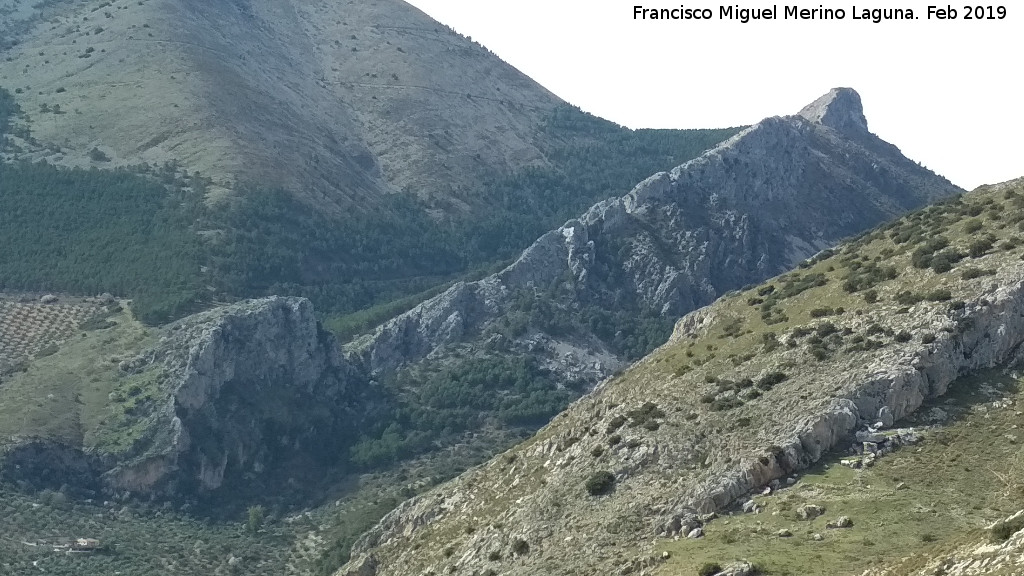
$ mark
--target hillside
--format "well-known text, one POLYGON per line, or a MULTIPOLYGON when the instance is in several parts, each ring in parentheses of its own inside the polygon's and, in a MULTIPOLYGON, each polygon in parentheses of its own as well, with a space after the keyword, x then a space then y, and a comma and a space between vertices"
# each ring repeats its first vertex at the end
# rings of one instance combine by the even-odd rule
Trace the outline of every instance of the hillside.
MULTIPOLYGON (((461 283, 349 343, 342 356, 304 299, 272 298, 223 305, 164 327, 139 325, 140 300, 133 303, 134 318, 113 306, 75 337, 6 376, 0 391, 0 408, 6 415, 1 467, 8 479, 37 489, 66 487, 92 493, 136 494, 227 511, 254 501, 286 507, 315 502, 328 490, 346 504, 323 510, 314 553, 320 573, 328 573, 347 559, 355 535, 399 502, 527 436, 610 373, 665 341, 675 318, 723 293, 791 266, 818 249, 928 201, 956 194, 958 190, 869 133, 856 92, 837 88, 794 116, 769 118, 675 170, 650 177, 625 196, 602 202, 538 240, 509 266, 478 281, 461 283), (369 471, 379 475, 371 482, 358 476, 369 471)), ((262 271, 293 263, 286 246, 270 242, 244 219, 230 221, 254 250, 226 252, 187 241, 187 215, 210 219, 200 201, 205 181, 160 169, 140 172, 74 169, 13 162, 3 167, 19 177, 17 193, 4 196, 21 216, 7 232, 12 246, 31 237, 43 250, 27 250, 11 262, 9 278, 31 277, 33 270, 100 282, 137 282, 146 275, 149 231, 162 230, 158 239, 179 241, 159 271, 172 276, 165 286, 184 292, 202 290, 203 272, 186 264, 205 251, 244 272, 248 261, 262 271), (29 234, 36 219, 26 205, 48 210, 58 235, 47 245, 29 234), (129 223, 139 239, 122 248, 133 257, 116 257, 117 235, 113 222, 129 223), (61 182, 77 183, 76 203, 61 201, 61 182), (46 266, 63 253, 76 254, 75 265, 46 266), (69 229, 88 230, 91 244, 81 244, 69 229), (48 183, 45 194, 31 195, 38 181, 48 183), (116 208, 119 220, 97 217, 116 208)), ((296 210, 280 195, 257 193, 266 220, 298 229, 321 215, 296 210)))
MULTIPOLYGON (((598 200, 617 194, 653 172, 674 167, 734 134, 736 130, 629 130, 574 109, 485 49, 398 0, 349 4, 256 1, 211 3, 170 0, 80 2, 4 0, 0 3, 0 116, 14 112, 0 154, 9 163, 44 161, 63 168, 100 169, 93 181, 117 171, 118 179, 147 192, 153 187, 135 176, 158 179, 170 188, 160 222, 147 246, 153 253, 170 252, 186 261, 177 284, 141 273, 132 287, 116 281, 96 290, 80 276, 23 275, 3 281, 4 289, 62 291, 79 294, 105 291, 143 303, 146 322, 161 323, 217 301, 282 294, 310 297, 324 315, 339 316, 444 288, 457 279, 513 257, 537 237, 598 200)), ((76 222, 56 222, 65 242, 102 249, 84 223, 105 218, 105 203, 90 202, 76 222)), ((26 198, 67 191, 67 186, 45 186, 28 164, 8 177, 26 198)), ((34 221, 18 237, 54 235, 34 221)), ((135 213, 125 227, 142 225, 135 213)))
POLYGON ((835 89, 793 116, 768 118, 690 162, 646 179, 623 197, 602 202, 540 238, 506 269, 475 282, 461 283, 382 325, 375 333, 355 340, 346 348, 401 406, 397 441, 389 418, 365 433, 363 447, 383 456, 415 453, 441 429, 470 430, 492 426, 532 427, 545 422, 572 398, 667 340, 674 320, 730 291, 786 270, 818 251, 915 207, 959 192, 956 187, 910 160, 869 132, 858 94, 850 89, 835 89), (495 373, 516 373, 516 378, 498 378, 495 373))
MULTIPOLYGON (((684 566, 705 540, 687 547, 687 554, 656 555, 652 538, 690 535, 698 526, 719 527, 708 513, 721 512, 820 461, 834 449, 847 450, 856 431, 875 446, 894 445, 892 425, 914 414, 926 400, 944 395, 961 376, 1014 364, 1024 333, 1020 223, 1024 220, 1024 190, 1021 181, 985 188, 917 212, 805 262, 798 270, 730 295, 679 320, 671 341, 571 406, 528 441, 454 480, 402 505, 355 545, 355 559, 339 574, 482 573, 643 573, 690 574, 684 566)), ((985 387, 1012 391, 1013 385, 984 378, 966 382, 968 395, 985 387)), ((986 513, 986 524, 1012 513, 1009 500, 986 513)), ((857 573, 856 564, 845 565, 835 573, 857 573)), ((951 537, 949 531, 935 531, 929 540, 951 537)), ((750 560, 773 562, 770 556, 750 560)))
POLYGON ((507 171, 545 162, 540 124, 562 101, 478 45, 457 35, 404 2, 395 0, 339 6, 328 2, 264 2, 209 3, 176 0, 48 2, 29 7, 16 0, 3 4, 19 6, 8 19, 37 10, 38 19, 18 18, 22 24, 9 32, 17 41, 2 54, 0 79, 12 89, 19 88, 18 103, 33 116, 29 124, 37 140, 60 147, 56 160, 70 165, 89 166, 88 152, 97 145, 118 165, 175 161, 191 172, 200 172, 228 189, 239 179, 290 189, 327 209, 374 204, 382 195, 409 189, 424 197, 451 197, 453 189, 469 187, 482 173, 507 171), (61 113, 42 113, 41 104, 57 108, 61 113), (452 106, 453 96, 465 101, 452 106))

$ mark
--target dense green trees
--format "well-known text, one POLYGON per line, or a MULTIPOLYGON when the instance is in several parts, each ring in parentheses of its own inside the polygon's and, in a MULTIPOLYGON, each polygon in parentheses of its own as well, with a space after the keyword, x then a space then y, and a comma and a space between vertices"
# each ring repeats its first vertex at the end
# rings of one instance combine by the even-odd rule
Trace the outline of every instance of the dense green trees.
POLYGON ((436 440, 483 427, 489 421, 511 427, 526 426, 536 427, 563 409, 582 393, 582 385, 571 388, 558 388, 552 375, 533 358, 525 356, 492 355, 467 358, 431 369, 403 371, 383 383, 393 409, 351 449, 351 461, 359 467, 371 468, 392 462, 424 450, 436 440))
POLYGON ((202 246, 191 226, 194 215, 186 206, 191 200, 184 192, 171 193, 159 183, 124 170, 106 171, 57 168, 43 163, 0 163, 0 180, 3 184, 0 208, 0 290, 65 291, 84 295, 108 292, 134 298, 133 310, 140 318, 153 324, 196 309, 200 300, 202 246))

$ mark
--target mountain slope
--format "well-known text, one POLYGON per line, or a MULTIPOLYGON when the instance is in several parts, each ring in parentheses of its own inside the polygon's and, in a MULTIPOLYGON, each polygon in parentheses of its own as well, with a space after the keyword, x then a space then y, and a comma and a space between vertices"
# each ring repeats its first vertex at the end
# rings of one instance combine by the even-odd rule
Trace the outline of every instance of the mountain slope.
POLYGON ((545 161, 537 140, 539 124, 562 101, 474 43, 451 32, 404 2, 394 0, 338 6, 328 3, 146 1, 50 3, 44 19, 24 30, 0 67, 0 76, 30 87, 18 99, 33 114, 32 131, 40 141, 60 145, 67 161, 80 164, 95 145, 119 162, 162 164, 170 159, 225 184, 240 179, 287 187, 331 208, 373 202, 375 196, 410 188, 418 194, 449 193, 447 187, 467 186, 482 170, 505 171, 545 161), (61 106, 65 114, 34 114, 42 103, 61 106))
MULTIPOLYGON (((526 355, 554 376, 562 388, 577 389, 591 385, 665 341, 675 319, 726 292, 786 270, 820 250, 916 206, 957 193, 959 189, 902 156, 897 149, 869 133, 857 93, 849 89, 835 89, 795 116, 766 119, 699 157, 669 172, 649 177, 626 196, 599 203, 579 217, 541 237, 505 270, 473 283, 461 283, 380 327, 374 334, 351 343, 350 348, 374 376, 393 383, 399 403, 406 400, 417 413, 449 414, 448 399, 416 392, 435 374, 452 374, 451 364, 499 363, 526 355)), ((537 398, 502 387, 502 405, 519 400, 538 413, 537 398)), ((558 404, 552 400, 538 412, 552 414, 558 404)), ((406 421, 405 427, 421 431, 425 425, 406 421)))
MULTIPOLYGON (((20 109, 0 147, 0 158, 110 171, 116 168, 190 189, 185 200, 170 192, 168 204, 188 206, 175 232, 196 235, 205 246, 190 255, 190 284, 209 288, 161 295, 177 312, 153 314, 161 321, 210 302, 282 294, 311 297, 323 314, 341 315, 435 289, 471 272, 511 258, 541 234, 598 200, 617 193, 654 171, 672 168, 733 134, 736 130, 629 130, 574 109, 473 41, 458 35, 401 0, 361 3, 239 1, 210 3, 185 0, 0 2, 0 100, 7 89, 20 109)), ((40 289, 80 293, 82 282, 44 285, 42 277, 3 285, 8 290, 40 289)), ((140 293, 112 285, 100 290, 141 301, 140 293)), ((59 223, 66 236, 85 235, 80 224, 59 223)), ((21 234, 47 233, 41 222, 21 234)))
POLYGON ((884 429, 916 410, 926 398, 941 396, 959 376, 1015 360, 1024 337, 1024 267, 1021 263, 1024 192, 1020 181, 982 190, 918 212, 809 261, 801 269, 723 299, 680 320, 669 343, 573 405, 530 440, 453 481, 401 506, 356 545, 357 556, 340 574, 491 573, 520 574, 555 573, 604 574, 648 571, 655 566, 651 537, 689 533, 709 518, 701 515, 721 509, 810 464, 869 425, 884 429))

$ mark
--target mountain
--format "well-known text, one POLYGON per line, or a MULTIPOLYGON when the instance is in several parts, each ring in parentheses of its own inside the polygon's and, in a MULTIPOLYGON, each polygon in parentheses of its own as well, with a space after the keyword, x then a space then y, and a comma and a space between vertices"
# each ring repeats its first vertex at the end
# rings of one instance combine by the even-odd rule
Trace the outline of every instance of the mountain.
MULTIPOLYGON (((666 341, 674 320, 728 292, 796 266, 803 259, 909 209, 959 193, 958 188, 906 158, 868 131, 859 96, 852 89, 834 89, 793 116, 768 118, 690 162, 642 181, 628 195, 596 204, 585 213, 541 237, 506 269, 475 282, 458 284, 348 345, 349 352, 413 415, 401 422, 408 438, 449 426, 458 429, 496 419, 506 425, 535 424, 554 414, 569 399, 666 341), (553 380, 560 394, 544 394, 514 381, 495 385, 494 378, 473 378, 490 367, 526 362, 535 380, 553 380), (460 381, 461 402, 452 402, 446 381, 460 381)), ((375 441, 391 423, 384 420, 366 439, 379 448, 375 441)), ((411 449, 391 442, 387 449, 402 452, 411 449)))
MULTIPOLYGON (((530 434, 598 382, 667 339, 675 319, 725 293, 795 265, 825 247, 923 203, 957 194, 959 189, 907 159, 868 131, 858 95, 850 89, 835 89, 795 116, 766 119, 686 164, 648 178, 627 195, 602 202, 540 238, 504 270, 474 282, 460 283, 349 343, 342 355, 334 337, 323 329, 307 299, 279 297, 227 304, 161 327, 140 326, 114 297, 67 302, 68 312, 45 321, 54 327, 45 334, 34 328, 55 304, 21 300, 4 311, 12 343, 0 401, 5 442, 0 471, 6 479, 39 489, 73 488, 84 494, 135 494, 216 509, 277 494, 291 505, 338 484, 348 496, 368 491, 348 485, 359 473, 400 468, 422 488, 530 434), (71 314, 92 316, 77 338, 71 314)), ((371 514, 326 513, 321 573, 346 561, 353 530, 389 510, 377 497, 371 514)), ((51 178, 82 178, 83 190, 118 190, 95 184, 103 171, 65 173, 50 166, 51 178)), ((784 315, 766 309, 764 321, 785 322, 784 315)), ((132 190, 128 176, 115 172, 123 189, 132 190)), ((146 197, 160 196, 157 186, 146 197)))
POLYGON ((989 493, 988 507, 951 515, 983 525, 1008 516, 1016 484, 1009 482, 1021 456, 1012 430, 1019 346, 1024 342, 1024 310, 1021 224, 1024 220, 1024 181, 1015 181, 950 199, 890 223, 804 262, 797 270, 727 296, 680 319, 669 342, 572 405, 528 441, 397 508, 354 546, 354 559, 339 574, 379 575, 424 573, 583 574, 693 574, 699 558, 719 554, 702 573, 714 574, 753 551, 759 555, 733 573, 857 573, 868 566, 847 550, 845 542, 877 547, 879 553, 860 556, 895 561, 907 556, 907 547, 875 540, 916 534, 925 546, 944 537, 947 545, 965 537, 961 531, 936 528, 943 502, 956 503, 950 483, 966 482, 975 499, 989 493), (891 500, 869 511, 865 494, 848 494, 845 502, 877 517, 889 510, 888 522, 863 517, 841 520, 842 509, 808 508, 802 504, 843 497, 838 490, 871 490, 870 480, 851 480, 852 468, 866 468, 865 477, 885 484, 870 497, 891 500), (812 531, 827 543, 801 564, 798 545, 813 545, 812 531), (833 464, 802 477, 802 471, 825 459, 833 464), (923 448, 899 451, 899 446, 922 441, 923 448), (976 475, 974 466, 989 466, 992 474, 976 475), (764 517, 756 514, 764 505, 778 511, 764 517), (936 420, 954 422, 945 427, 931 426, 936 420), (927 401, 930 411, 916 414, 927 401))
POLYGON ((475 43, 452 32, 404 2, 393 0, 337 6, 329 2, 180 2, 46 2, 30 8, 15 0, 7 32, 16 39, 4 53, 0 75, 24 90, 17 100, 30 113, 34 138, 60 147, 58 162, 89 166, 89 150, 99 146, 115 165, 172 161, 193 172, 200 172, 227 189, 238 180, 258 181, 286 188, 325 209, 373 206, 384 195, 408 189, 422 196, 450 196, 454 188, 469 187, 480 174, 546 164, 540 130, 543 120, 564 102, 475 43), (41 104, 60 107, 64 114, 38 113, 41 104))
MULTIPOLYGON (((276 294, 311 297, 322 314, 341 317, 366 308, 438 292, 455 280, 513 257, 540 235, 596 201, 618 193, 651 173, 678 165, 734 134, 736 130, 629 130, 571 107, 484 48, 398 0, 356 3, 240 1, 232 2, 94 0, 90 2, 2 0, 0 4, 0 101, 7 101, 0 114, 12 119, 0 143, 6 178, 22 193, 6 200, 9 213, 31 212, 53 194, 66 197, 37 163, 45 161, 70 180, 118 179, 113 182, 76 184, 79 189, 115 188, 103 198, 87 198, 68 215, 53 207, 54 220, 21 219, 11 238, 39 237, 48 247, 47 262, 20 261, 18 274, 1 282, 3 289, 60 291, 81 295, 107 292, 128 299, 146 323, 160 324, 219 302, 276 294), (144 261, 173 253, 177 282, 140 269, 121 275, 109 261, 144 261), (136 207, 142 197, 148 205, 122 217, 121 233, 142 228, 151 236, 144 242, 116 242, 117 231, 95 230, 110 213, 136 207), (132 189, 152 190, 153 179, 168 188, 159 210, 132 189), (73 268, 86 258, 99 277, 73 268), (58 260, 81 246, 90 246, 89 252, 58 260), (99 174, 76 172, 67 168, 98 169, 99 174), (65 273, 54 278, 54 258, 65 273)), ((12 251, 33 253, 32 248, 13 245, 12 251)))

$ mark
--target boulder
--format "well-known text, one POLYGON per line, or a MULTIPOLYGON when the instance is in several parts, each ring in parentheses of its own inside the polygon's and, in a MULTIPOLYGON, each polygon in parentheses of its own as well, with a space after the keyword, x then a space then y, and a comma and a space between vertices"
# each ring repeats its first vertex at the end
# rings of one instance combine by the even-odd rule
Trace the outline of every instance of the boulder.
POLYGON ((826 525, 827 528, 838 529, 849 528, 853 526, 853 521, 849 517, 845 516, 840 516, 839 518, 833 521, 828 522, 826 525))
POLYGON ((814 504, 804 504, 797 509, 797 513, 801 520, 812 520, 825 513, 825 508, 814 504))

